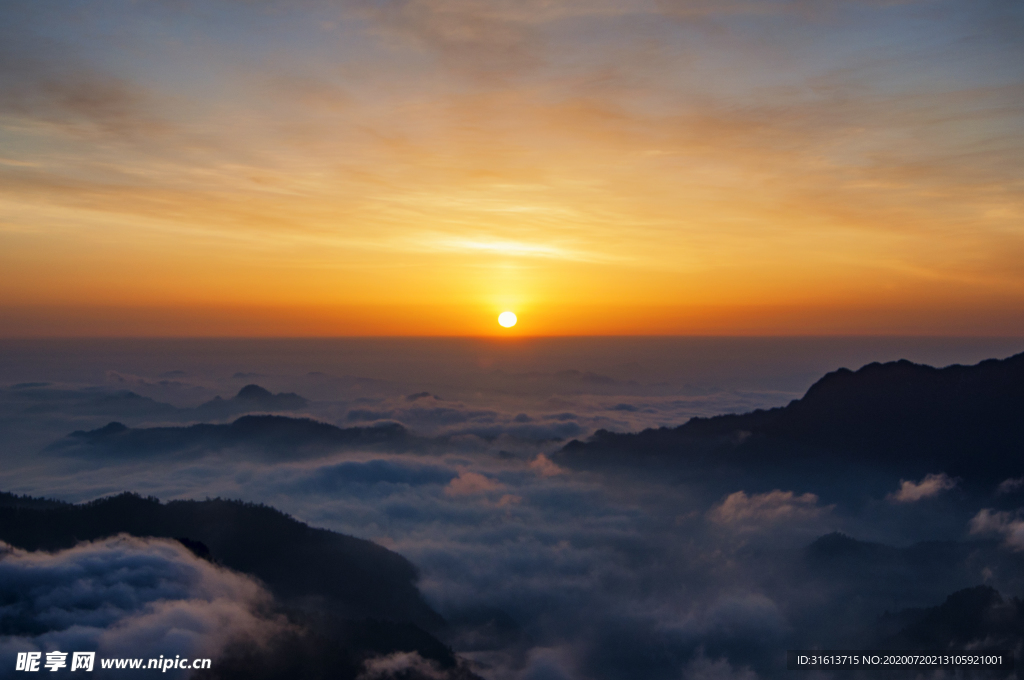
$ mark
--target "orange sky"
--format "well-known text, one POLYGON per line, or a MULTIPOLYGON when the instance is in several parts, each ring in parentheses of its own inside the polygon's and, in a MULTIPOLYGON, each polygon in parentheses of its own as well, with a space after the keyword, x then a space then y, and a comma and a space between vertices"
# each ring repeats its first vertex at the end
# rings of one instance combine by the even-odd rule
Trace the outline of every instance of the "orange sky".
POLYGON ((574 2, 411 0, 382 5, 363 2, 153 4, 105 0, 57 17, 30 3, 12 10, 0 43, 0 271, 0 336, 53 335, 873 334, 1024 335, 1024 52, 1013 28, 1024 19, 1004 2, 823 2, 819 12, 800 2, 574 2), (505 332, 495 319, 506 308, 519 313, 520 325, 505 332))

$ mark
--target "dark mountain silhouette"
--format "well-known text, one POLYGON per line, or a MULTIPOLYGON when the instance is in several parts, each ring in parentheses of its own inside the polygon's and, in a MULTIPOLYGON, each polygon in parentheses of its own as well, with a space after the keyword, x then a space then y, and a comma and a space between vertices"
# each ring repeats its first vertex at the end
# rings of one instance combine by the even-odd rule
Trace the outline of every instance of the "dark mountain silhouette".
POLYGON ((201 677, 234 678, 357 678, 367 657, 415 651, 452 680, 475 678, 443 643, 427 632, 444 629, 445 621, 428 606, 416 587, 417 569, 403 557, 369 541, 311 527, 267 506, 224 500, 165 502, 128 493, 79 505, 0 493, 0 540, 21 549, 50 551, 68 548, 83 540, 93 540, 124 533, 142 537, 176 538, 198 556, 260 579, 271 590, 281 611, 295 626, 266 647, 240 643, 219 660, 216 668, 201 677))
POLYGON ((784 407, 738 415, 694 418, 677 428, 648 429, 636 434, 616 434, 601 429, 585 442, 573 440, 554 456, 559 465, 583 465, 614 463, 703 466, 759 465, 770 467, 793 462, 828 462, 830 475, 837 472, 836 464, 852 463, 910 476, 942 471, 972 482, 995 483, 1021 474, 1024 468, 1019 455, 1024 451, 1024 353, 1002 360, 987 360, 973 366, 956 365, 939 369, 903 360, 884 364, 872 363, 856 371, 841 369, 823 377, 801 398, 784 407))
MULTIPOLYGON (((1000 574, 1001 587, 1017 593, 1024 584, 1024 555, 1006 550, 995 540, 959 541, 927 541, 901 546, 859 540, 842 533, 835 532, 820 537, 799 551, 788 569, 775 573, 767 571, 759 577, 761 585, 777 601, 792 602, 787 619, 802 639, 796 644, 825 649, 929 649, 922 636, 908 627, 922 620, 938 594, 961 591, 977 583, 981 574, 1000 574), (827 603, 827 614, 823 617, 822 603, 827 603)), ((946 640, 932 649, 950 649, 953 642, 946 640)), ((759 555, 754 551, 747 555, 755 560, 759 555)), ((938 630, 930 622, 928 630, 938 630)), ((979 644, 983 636, 972 641, 979 644)))
POLYGON ((162 502, 128 493, 79 505, 0 494, 0 540, 28 550, 56 550, 70 547, 81 540, 93 540, 121 533, 142 536, 184 538, 205 544, 212 558, 230 568, 260 577, 284 601, 315 597, 329 601, 334 610, 349 617, 373 617, 414 623, 435 629, 444 623, 426 604, 414 586, 417 575, 414 567, 403 557, 371 542, 308 526, 270 507, 224 500, 162 502))
POLYGON ((853 566, 865 562, 874 562, 896 558, 899 554, 900 550, 894 547, 879 543, 862 541, 853 538, 841 532, 833 532, 817 539, 806 548, 804 557, 809 563, 822 567, 827 567, 831 565, 853 566))
POLYGON ((964 650, 971 649, 1006 650, 1016 652, 1018 657, 1024 645, 1024 601, 1017 598, 1004 599, 999 592, 989 586, 981 585, 960 590, 948 596, 942 604, 934 607, 904 610, 883 615, 880 622, 880 629, 892 628, 895 623, 903 626, 896 634, 883 638, 880 643, 884 647, 892 649, 964 650))
POLYGON ((257 384, 249 384, 242 388, 235 397, 227 400, 217 397, 193 409, 192 414, 197 419, 215 420, 229 417, 243 413, 255 411, 294 411, 306 408, 309 403, 306 399, 294 393, 282 393, 274 394, 257 384))
POLYGON ((116 421, 96 430, 74 432, 47 448, 52 451, 85 450, 103 455, 138 456, 179 452, 196 454, 237 447, 260 451, 277 458, 289 458, 306 452, 345 447, 385 444, 397 447, 409 444, 414 438, 399 424, 388 423, 365 427, 343 428, 306 418, 291 418, 283 416, 262 415, 241 417, 229 424, 201 424, 179 427, 130 428, 116 421))
POLYGON ((148 398, 131 391, 119 391, 113 394, 96 397, 72 409, 77 413, 92 415, 100 415, 115 414, 119 417, 130 418, 146 418, 173 417, 180 410, 171 405, 148 398))
POLYGON ((3 510, 14 509, 28 509, 32 510, 49 509, 64 508, 67 504, 61 501, 42 498, 37 498, 26 495, 17 495, 0 491, 0 506, 3 510))
POLYGON ((291 612, 288 619, 297 624, 297 630, 288 631, 262 646, 247 642, 228 647, 211 670, 195 672, 192 677, 202 679, 233 680, 290 680, 297 678, 312 680, 369 680, 363 670, 364 659, 415 650, 430 666, 428 670, 409 668, 395 671, 384 676, 376 675, 371 677, 399 680, 483 680, 468 669, 463 661, 453 654, 452 650, 427 633, 413 625, 369 619, 360 621, 342 620, 329 615, 312 616, 308 614, 291 612))
POLYGON ((162 403, 128 390, 120 390, 108 393, 97 394, 92 390, 77 390, 53 387, 48 383, 25 383, 24 386, 12 386, 12 390, 22 389, 18 396, 21 400, 29 405, 25 409, 25 413, 34 415, 55 413, 83 416, 103 416, 128 419, 133 418, 177 418, 182 410, 166 403, 162 403))
POLYGON ((904 603, 918 601, 930 593, 948 591, 976 581, 977 575, 985 565, 1013 570, 1022 566, 1019 557, 998 549, 998 541, 924 541, 901 547, 859 540, 837 532, 819 538, 809 545, 802 554, 802 568, 805 580, 818 582, 830 588, 849 587, 852 593, 891 592, 904 603))
POLYGON ((273 393, 256 384, 245 385, 233 398, 225 399, 218 396, 194 408, 180 408, 124 389, 98 395, 88 390, 77 390, 49 387, 49 383, 24 383, 10 388, 21 390, 19 396, 33 402, 25 411, 30 414, 61 413, 85 416, 105 416, 109 418, 157 421, 221 421, 247 413, 293 412, 305 409, 309 402, 300 395, 293 393, 273 393))

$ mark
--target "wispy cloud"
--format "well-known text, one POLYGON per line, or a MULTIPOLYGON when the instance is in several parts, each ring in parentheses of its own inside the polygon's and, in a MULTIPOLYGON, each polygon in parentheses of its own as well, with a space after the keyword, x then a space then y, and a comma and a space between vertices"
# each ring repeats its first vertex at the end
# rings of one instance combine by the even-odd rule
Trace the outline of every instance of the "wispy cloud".
POLYGON ((74 22, 61 22, 33 3, 10 4, 0 31, 0 132, 4 140, 0 292, 23 303, 128 304, 130 296, 179 304, 331 301, 404 303, 451 299, 454 290, 488 299, 521 295, 531 282, 553 304, 622 300, 629 304, 896 305, 924 308, 934 324, 953 317, 941 309, 986 310, 984 328, 1006 334, 1004 309, 1020 307, 1024 245, 1019 228, 1024 212, 1019 178, 1022 84, 1019 9, 1003 1, 859 2, 648 0, 585 2, 443 0, 168 3, 135 4, 104 0, 76 10, 74 22), (502 258, 535 268, 536 276, 502 279, 489 271, 502 258), (111 261, 138 263, 133 287, 124 287, 111 261))
POLYGON ((1024 551, 1024 518, 1021 517, 1020 512, 1014 513, 1003 511, 994 511, 990 509, 982 509, 970 520, 970 533, 975 534, 987 534, 994 533, 1004 536, 1005 545, 1017 551, 1024 551))
POLYGON ((709 511, 708 516, 713 522, 738 528, 755 528, 781 523, 789 523, 798 524, 817 519, 830 511, 831 507, 820 506, 818 496, 810 492, 798 495, 791 491, 774 490, 770 492, 750 495, 743 491, 734 492, 709 511))
POLYGON ((951 490, 957 486, 957 480, 951 478, 944 473, 932 473, 927 475, 919 482, 915 482, 908 480, 901 480, 899 490, 887 496, 891 501, 897 503, 911 503, 936 496, 945 491, 951 490))

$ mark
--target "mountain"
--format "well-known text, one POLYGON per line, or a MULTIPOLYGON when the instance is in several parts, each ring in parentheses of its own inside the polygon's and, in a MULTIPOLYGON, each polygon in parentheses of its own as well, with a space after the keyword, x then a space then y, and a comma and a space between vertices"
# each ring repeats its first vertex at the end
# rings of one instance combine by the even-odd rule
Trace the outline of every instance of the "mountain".
POLYGON ((934 607, 904 610, 883 616, 879 624, 881 631, 902 623, 902 628, 895 634, 885 637, 881 642, 882 648, 897 649, 958 650, 977 649, 1014 651, 1018 656, 1024 646, 1024 602, 1018 598, 1004 599, 998 591, 988 586, 981 585, 960 590, 948 596, 942 604, 934 607))
POLYGON ((446 622, 429 607, 416 587, 417 571, 405 558, 369 541, 310 527, 268 506, 225 500, 163 502, 128 493, 79 505, 0 493, 0 540, 24 550, 61 550, 82 542, 124 533, 142 537, 176 538, 195 554, 228 568, 257 577, 271 592, 280 611, 294 625, 268 645, 230 648, 210 678, 357 678, 366 658, 396 653, 415 652, 444 672, 430 677, 467 680, 475 678, 444 644, 427 631, 443 630, 446 622))
POLYGON ((837 531, 819 538, 805 548, 795 569, 800 572, 800 582, 819 590, 826 590, 836 593, 837 610, 867 602, 923 603, 936 592, 947 592, 976 582, 979 574, 986 568, 1010 573, 1021 568, 1022 562, 1019 555, 1000 550, 997 541, 923 541, 900 547, 858 540, 837 531))
POLYGON ((199 424, 188 426, 142 428, 130 428, 118 422, 112 422, 101 428, 89 431, 76 431, 48 447, 49 451, 83 451, 99 455, 140 457, 153 454, 180 453, 199 455, 206 452, 239 447, 262 452, 277 458, 290 458, 308 451, 318 452, 326 449, 384 444, 403 447, 414 439, 400 424, 385 423, 367 427, 342 428, 310 419, 268 415, 250 415, 241 417, 229 424, 199 424))
POLYGON ((296 393, 273 393, 256 384, 245 385, 233 398, 225 399, 218 396, 194 408, 181 408, 126 390, 97 394, 93 389, 67 389, 40 382, 17 384, 8 389, 17 392, 18 400, 27 404, 26 413, 36 415, 53 413, 103 417, 133 421, 168 422, 221 421, 247 413, 295 412, 305 409, 310 402, 296 393))
POLYGON ((616 434, 601 429, 585 442, 574 440, 553 456, 558 464, 583 466, 612 463, 703 466, 739 465, 768 467, 796 463, 857 464, 911 476, 941 471, 989 485, 1024 472, 1019 456, 1024 450, 1024 353, 1002 360, 987 360, 973 366, 955 365, 940 369, 904 361, 869 364, 856 371, 841 369, 826 375, 813 385, 802 398, 783 407, 742 414, 692 419, 677 428, 648 429, 636 434, 616 434))
POLYGON ((191 415, 197 419, 215 420, 253 411, 296 411, 306 408, 309 401, 295 393, 282 393, 274 394, 257 384, 249 384, 242 388, 235 397, 225 400, 219 396, 193 409, 191 415))
POLYGON ((204 544, 213 558, 224 566, 257 576, 285 601, 316 596, 327 599, 335 611, 347 617, 372 617, 409 622, 428 628, 443 626, 443 620, 426 605, 415 586, 416 570, 405 558, 371 542, 322 529, 314 529, 270 507, 225 500, 163 502, 127 493, 79 505, 13 496, 0 493, 0 540, 28 550, 56 550, 71 547, 78 541, 98 539, 124 532, 136 536, 184 538, 204 544))

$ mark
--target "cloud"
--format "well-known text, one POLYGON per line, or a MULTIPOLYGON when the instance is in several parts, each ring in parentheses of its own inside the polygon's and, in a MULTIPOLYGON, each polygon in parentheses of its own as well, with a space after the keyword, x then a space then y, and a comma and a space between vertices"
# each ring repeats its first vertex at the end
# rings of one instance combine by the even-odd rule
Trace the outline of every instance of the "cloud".
POLYGON ((943 473, 932 473, 926 475, 921 481, 916 483, 908 480, 900 480, 900 487, 898 491, 888 495, 888 499, 896 503, 910 503, 936 496, 945 491, 955 488, 958 482, 943 473))
POLYGON ((997 494, 1005 494, 1012 493, 1024 487, 1024 477, 1019 477, 1017 478, 1013 478, 1007 479, 1000 483, 997 488, 997 494))
POLYGON ((351 461, 331 462, 313 467, 300 466, 277 470, 273 484, 277 488, 288 488, 295 491, 330 493, 356 485, 398 484, 412 486, 431 485, 446 485, 459 475, 452 468, 436 465, 429 465, 403 460, 374 459, 367 461, 351 461))
MULTIPOLYGON (((879 8, 878 32, 829 26, 843 40, 822 39, 822 26, 758 38, 743 23, 666 28, 665 14, 758 14, 757 7, 805 6, 816 3, 714 2, 614 3, 486 2, 471 0, 402 0, 356 3, 379 20, 372 37, 398 36, 436 52, 451 69, 499 75, 545 66, 554 50, 560 63, 523 88, 496 94, 453 83, 426 58, 421 71, 403 69, 402 54, 365 40, 338 40, 352 52, 316 40, 289 42, 308 32, 282 11, 279 31, 260 33, 263 51, 224 40, 228 19, 188 25, 181 14, 149 16, 140 4, 96 3, 104 9, 73 24, 96 55, 60 54, 46 71, 14 63, 8 69, 18 84, 1 101, 24 102, 19 86, 26 83, 50 106, 123 128, 149 107, 202 129, 202 144, 173 144, 182 154, 201 149, 177 166, 158 153, 141 158, 99 156, 89 147, 77 154, 112 173, 118 167, 135 184, 110 182, 66 159, 75 153, 54 154, 45 178, 26 172, 9 187, 29 205, 24 222, 46 230, 59 220, 38 210, 76 202, 99 223, 126 221, 133 226, 111 236, 165 253, 172 280, 177 255, 199 253, 234 230, 229 225, 276 224, 277 240, 250 232, 232 242, 256 245, 292 273, 316 268, 292 250, 302 248, 300 233, 324 232, 332 214, 359 214, 370 232, 398 232, 389 209, 400 195, 417 199, 402 220, 409 224, 454 223, 451 231, 478 230, 464 259, 441 253, 421 263, 480 263, 485 251, 515 252, 521 243, 559 257, 562 242, 669 271, 682 267, 716 268, 724 253, 741 251, 757 235, 739 224, 772 224, 772 242, 818 244, 823 256, 841 250, 853 262, 862 252, 846 248, 849 231, 926 228, 917 248, 899 249, 939 272, 932 233, 965 234, 956 221, 1007 211, 1016 215, 1015 163, 1017 127, 1011 122, 1020 90, 978 87, 971 69, 984 70, 984 58, 962 60, 955 41, 972 44, 941 23, 915 18, 925 29, 895 41, 899 17, 879 8), (352 118, 325 115, 294 96, 256 102, 246 77, 275 63, 279 54, 292 54, 296 69, 314 80, 328 70, 354 86, 352 118), (429 197, 466 195, 463 179, 474 177, 487 206, 531 207, 506 188, 525 175, 560 198, 531 203, 582 215, 563 235, 515 217, 515 227, 480 226, 473 200, 465 210, 426 204, 429 197), (116 7, 128 15, 129 27, 161 28, 160 32, 118 31, 133 36, 140 59, 119 40, 105 40, 116 7), (206 58, 210 69, 193 69, 174 33, 221 46, 206 58), (300 157, 279 132, 288 121, 308 129, 317 151, 300 157), (659 225, 686 224, 676 245, 653 257, 635 245, 658 243, 659 225), (152 243, 159 222, 177 223, 172 234, 190 234, 165 250, 152 243), (785 236, 791 222, 795 229, 837 224, 836 237, 785 236), (934 73, 912 71, 930 60, 907 57, 917 48, 939 53, 934 73), (74 67, 83 62, 121 67, 116 74, 80 75, 74 67), (642 237, 623 240, 612 233, 628 216, 642 237), (262 192, 250 177, 289 176, 281 185, 262 192), (177 103, 163 108, 146 103, 147 86, 177 103), (236 142, 229 155, 206 154, 210 147, 236 142), (890 80, 868 72, 862 61, 893 74, 890 80), (345 196, 363 196, 376 209, 360 213, 362 202, 345 196), (28 197, 30 178, 46 196, 28 197), (248 191, 220 191, 219 181, 248 191), (871 35, 871 49, 856 42, 871 35), (379 109, 404 113, 380 117, 379 109), (338 148, 351 149, 339 163, 338 148)), ((17 136, 25 161, 61 141, 17 136)), ((318 261, 357 261, 344 238, 337 252, 314 245, 318 261)), ((113 275, 94 269, 98 289, 123 296, 113 275)), ((250 3, 235 3, 238 36, 255 27, 244 22, 250 3)), ((182 300, 209 294, 211 277, 182 292, 182 300)), ((418 243, 416 231, 366 243, 418 243)), ((988 257, 976 255, 956 262, 983 270, 988 257)), ((247 272, 237 285, 255 292, 262 285, 247 272)), ((862 247, 883 253, 885 242, 871 240, 862 247)), ((229 280, 243 272, 230 266, 219 274, 229 280)), ((790 276, 817 280, 814 272, 796 270, 790 276)), ((59 23, 37 11, 40 26, 59 23)), ((1010 233, 997 224, 983 233, 1010 233)), ((987 247, 1006 256, 1010 248, 987 247)))
POLYGON ((387 680, 411 677, 422 678, 426 680, 444 680, 450 676, 439 668, 435 662, 423 658, 416 652, 397 652, 390 655, 368 659, 365 663, 363 672, 356 680, 387 680))
POLYGON ((529 655, 527 666, 522 675, 523 680, 570 680, 578 675, 575 671, 572 651, 565 648, 546 648, 540 647, 532 649, 529 655))
POLYGON ((741 527, 773 524, 778 523, 798 523, 817 518, 830 511, 832 506, 823 507, 818 505, 818 496, 812 493, 805 493, 799 496, 790 491, 775 490, 765 493, 748 495, 743 490, 728 495, 721 503, 710 510, 708 516, 715 523, 741 527))
POLYGON ((463 471, 447 485, 444 492, 447 496, 454 497, 476 495, 498 490, 503 489, 504 485, 481 474, 469 471, 463 471))
POLYGON ((242 640, 260 643, 281 632, 285 624, 258 613, 270 604, 271 597, 254 579, 222 568, 198 558, 176 540, 138 538, 122 535, 51 553, 25 551, 0 543, 0 598, 4 603, 6 646, 27 649, 96 650, 99 654, 120 656, 130 649, 135 656, 179 655, 194 657, 214 657, 229 644, 242 640))
POLYGON ((153 114, 153 99, 150 92, 132 80, 94 66, 85 52, 67 41, 56 39, 37 24, 32 10, 16 9, 8 3, 4 8, 6 20, 0 30, 0 113, 31 120, 42 121, 78 132, 98 132, 105 135, 126 136, 152 135, 166 131, 171 126, 153 114))
POLYGON ((578 437, 588 432, 590 423, 595 422, 595 415, 570 413, 545 414, 535 418, 523 413, 506 412, 496 409, 482 409, 455 402, 442 407, 406 407, 402 404, 394 405, 390 399, 373 408, 356 408, 347 411, 344 417, 347 422, 369 422, 396 421, 420 434, 431 434, 443 445, 456 438, 470 436, 492 441, 500 439, 536 443, 578 437))
POLYGON ((1021 517, 1020 511, 1013 513, 1002 511, 994 511, 990 509, 981 509, 970 522, 970 534, 978 534, 995 533, 1003 536, 1005 545, 1016 551, 1024 551, 1024 521, 1021 517))
POLYGON ((529 467, 543 477, 549 477, 564 474, 565 470, 552 461, 542 453, 537 456, 534 460, 530 462, 529 467))
POLYGON ((449 69, 475 78, 488 77, 502 79, 533 70, 542 64, 544 45, 528 12, 514 3, 504 2, 482 2, 478 0, 400 0, 386 4, 367 3, 368 13, 376 23, 378 29, 385 37, 401 39, 430 51, 449 69))
POLYGON ((707 658, 702 648, 696 657, 692 659, 683 671, 682 680, 757 680, 758 675, 747 667, 736 668, 725 658, 714 659, 707 658))

